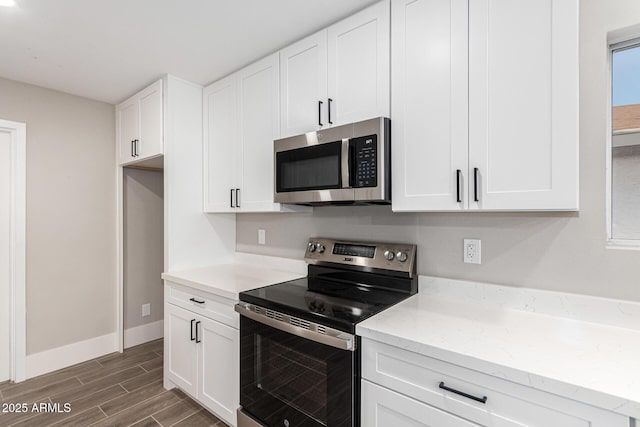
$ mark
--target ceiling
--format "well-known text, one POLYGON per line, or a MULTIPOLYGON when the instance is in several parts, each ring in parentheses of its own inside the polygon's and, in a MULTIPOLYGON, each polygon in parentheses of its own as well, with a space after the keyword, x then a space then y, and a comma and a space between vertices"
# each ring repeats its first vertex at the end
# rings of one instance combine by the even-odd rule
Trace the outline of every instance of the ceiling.
POLYGON ((204 85, 214 81, 239 68, 300 38, 324 27, 376 1, 372 0, 57 0, 16 0, 17 7, 10 8, 0 7, 0 76, 114 104, 121 101, 167 73, 204 85))

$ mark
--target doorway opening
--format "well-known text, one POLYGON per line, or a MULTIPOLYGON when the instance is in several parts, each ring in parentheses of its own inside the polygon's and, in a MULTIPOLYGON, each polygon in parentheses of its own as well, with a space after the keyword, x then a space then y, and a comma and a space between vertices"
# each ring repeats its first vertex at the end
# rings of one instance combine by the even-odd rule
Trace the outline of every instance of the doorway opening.
POLYGON ((164 175, 162 165, 162 158, 158 158, 155 166, 143 165, 135 165, 122 168, 122 323, 123 349, 145 343, 163 337, 164 302, 163 283, 161 276, 164 266, 164 175))
POLYGON ((0 382, 10 381, 19 382, 25 380, 26 338, 26 311, 25 307, 26 275, 25 228, 26 206, 26 125, 22 123, 0 120, 0 382))

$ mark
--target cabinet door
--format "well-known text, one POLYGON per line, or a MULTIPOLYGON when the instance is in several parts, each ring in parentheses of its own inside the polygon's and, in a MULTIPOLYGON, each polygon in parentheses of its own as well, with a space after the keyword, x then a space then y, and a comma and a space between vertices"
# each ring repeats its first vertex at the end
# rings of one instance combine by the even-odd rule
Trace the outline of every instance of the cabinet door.
POLYGON ((578 0, 475 0, 470 2, 469 21, 469 143, 470 200, 472 209, 501 210, 578 210, 578 0))
POLYGON ((200 322, 198 336, 200 341, 198 350, 199 356, 199 374, 198 401, 232 426, 236 426, 236 411, 239 405, 239 331, 212 320, 204 318, 198 318, 200 322))
POLYGON ((279 137, 280 112, 279 107, 279 55, 276 53, 257 62, 239 72, 240 108, 240 129, 242 168, 242 179, 240 201, 240 211, 264 211, 275 210, 278 205, 273 202, 274 194, 273 170, 274 166, 273 156, 273 140, 279 137))
POLYGON ((138 138, 138 122, 139 118, 138 113, 138 107, 137 100, 133 99, 117 106, 116 112, 118 127, 118 138, 120 149, 120 163, 122 164, 130 162, 134 160, 134 145, 133 141, 138 138))
POLYGON ((392 159, 393 211, 457 210, 466 209, 465 193, 467 189, 464 185, 467 173, 468 157, 468 84, 467 66, 468 44, 467 36, 468 20, 468 2, 464 0, 393 0, 392 9, 392 107, 393 113, 392 136, 393 155, 392 159))
POLYGON ((390 74, 390 10, 389 1, 385 0, 356 14, 328 28, 328 93, 327 106, 328 110, 327 123, 331 125, 338 125, 381 116, 389 116, 390 74))
POLYGON ((468 421, 390 390, 362 379, 362 425, 373 427, 438 427, 442 426, 453 427, 474 427, 479 425, 468 421))
POLYGON ((324 30, 283 49, 280 53, 281 91, 281 131, 282 137, 290 136, 320 129, 328 125, 326 121, 327 89, 327 32, 324 30))
POLYGON ((142 159, 163 154, 163 110, 162 79, 140 92, 138 100, 140 118, 138 155, 137 159, 142 159))
POLYGON ((235 212, 235 189, 240 187, 237 185, 238 139, 238 114, 237 101, 238 95, 237 76, 234 74, 205 88, 203 94, 203 108, 204 166, 204 212, 235 212))
POLYGON ((197 375, 198 363, 195 339, 195 321, 198 319, 196 315, 188 311, 170 304, 165 304, 165 321, 167 324, 165 328, 166 334, 165 338, 168 342, 164 346, 169 350, 165 356, 165 373, 171 381, 188 393, 195 396, 197 389, 197 375))

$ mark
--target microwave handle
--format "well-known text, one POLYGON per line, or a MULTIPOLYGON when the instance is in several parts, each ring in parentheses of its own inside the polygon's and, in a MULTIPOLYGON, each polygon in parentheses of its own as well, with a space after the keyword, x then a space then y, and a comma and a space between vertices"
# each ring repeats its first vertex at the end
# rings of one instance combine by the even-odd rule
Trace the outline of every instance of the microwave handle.
POLYGON ((351 178, 350 174, 351 170, 351 158, 350 141, 347 139, 342 139, 341 158, 342 188, 349 188, 351 183, 351 178))

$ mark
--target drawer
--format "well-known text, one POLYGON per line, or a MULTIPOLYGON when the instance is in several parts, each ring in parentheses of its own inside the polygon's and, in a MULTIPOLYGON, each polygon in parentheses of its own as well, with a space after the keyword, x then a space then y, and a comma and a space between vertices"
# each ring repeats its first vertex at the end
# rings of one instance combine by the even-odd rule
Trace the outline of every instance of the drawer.
POLYGON ((495 377, 365 338, 362 343, 362 378, 484 426, 501 427, 529 426, 598 427, 628 427, 630 421, 626 417, 555 395, 517 384, 495 377), (469 397, 441 388, 441 385, 459 392, 466 393, 469 397), (474 400, 473 397, 481 399, 486 396, 486 402, 474 400))
POLYGON ((478 425, 398 393, 367 381, 362 380, 362 426, 373 427, 429 427, 436 426, 459 427, 478 427, 478 425))
POLYGON ((234 311, 234 307, 237 301, 229 299, 180 285, 171 282, 165 281, 165 300, 170 303, 184 308, 193 312, 237 329, 239 329, 239 315, 234 311))

